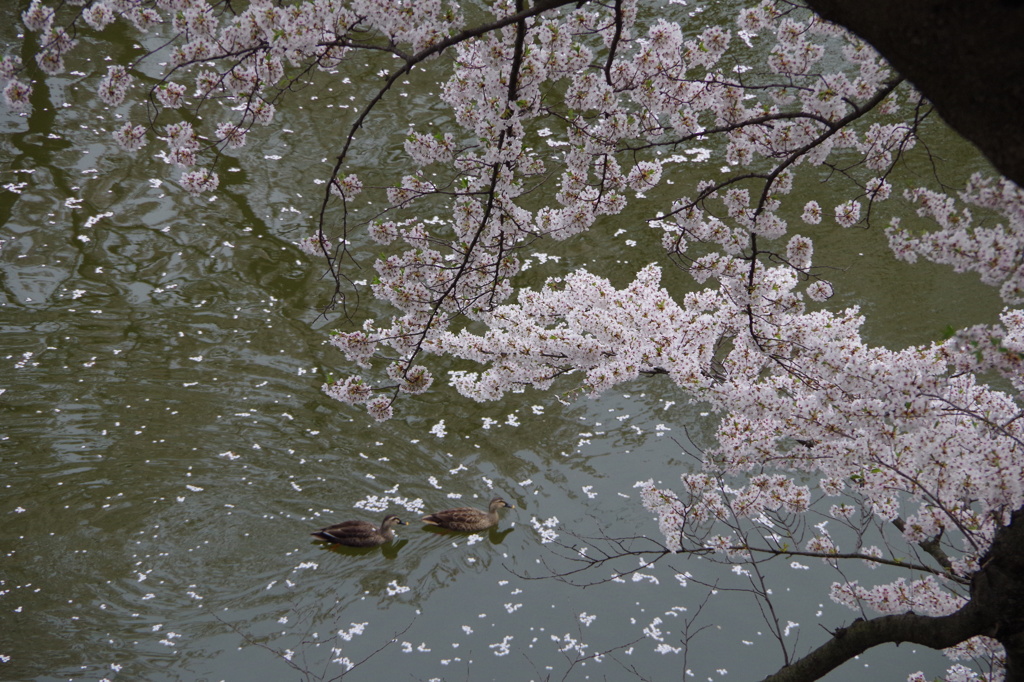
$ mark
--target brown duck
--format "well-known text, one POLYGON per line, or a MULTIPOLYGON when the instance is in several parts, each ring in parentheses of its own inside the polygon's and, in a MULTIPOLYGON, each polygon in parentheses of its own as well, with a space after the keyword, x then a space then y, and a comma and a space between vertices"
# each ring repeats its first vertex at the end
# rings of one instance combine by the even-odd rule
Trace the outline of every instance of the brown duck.
POLYGON ((379 529, 370 522, 358 520, 347 521, 332 525, 310 533, 319 539, 352 547, 369 547, 378 546, 390 541, 395 537, 392 528, 396 525, 409 525, 396 516, 390 514, 385 516, 379 529))
POLYGON ((484 530, 497 524, 499 519, 498 510, 503 507, 516 508, 498 496, 491 500, 487 512, 475 508, 465 507, 444 510, 422 517, 422 521, 427 524, 441 527, 460 532, 472 532, 484 530))

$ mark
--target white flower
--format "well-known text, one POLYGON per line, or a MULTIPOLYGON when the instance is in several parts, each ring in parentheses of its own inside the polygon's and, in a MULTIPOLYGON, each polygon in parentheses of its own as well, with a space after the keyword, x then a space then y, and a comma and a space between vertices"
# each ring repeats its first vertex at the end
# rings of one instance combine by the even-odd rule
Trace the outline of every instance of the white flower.
POLYGON ((822 217, 822 209, 816 201, 810 201, 805 204, 803 213, 801 217, 803 221, 809 224, 820 224, 822 217))
POLYGON ((200 194, 213 191, 219 186, 219 179, 216 173, 210 171, 204 167, 196 170, 183 173, 180 179, 181 186, 192 194, 200 194))
POLYGON ((835 217, 840 226, 848 228, 852 226, 858 222, 860 218, 861 204, 857 201, 851 200, 839 205, 835 207, 835 217))

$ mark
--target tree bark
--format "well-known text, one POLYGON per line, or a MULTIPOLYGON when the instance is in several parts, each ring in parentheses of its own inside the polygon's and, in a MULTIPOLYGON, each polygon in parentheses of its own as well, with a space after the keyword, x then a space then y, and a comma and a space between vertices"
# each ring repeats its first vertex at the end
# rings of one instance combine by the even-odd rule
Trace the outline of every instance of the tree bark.
POLYGON ((972 582, 971 603, 977 605, 992 621, 989 634, 1000 642, 1006 651, 1007 664, 1006 682, 1024 682, 1024 507, 1012 513, 1010 523, 997 531, 991 547, 981 561, 981 569, 972 582))
POLYGON ((875 47, 899 73, 907 78, 932 102, 943 119, 955 130, 975 145, 998 170, 1019 185, 1024 185, 1024 3, 1020 0, 808 0, 809 6, 825 18, 847 28, 875 47))

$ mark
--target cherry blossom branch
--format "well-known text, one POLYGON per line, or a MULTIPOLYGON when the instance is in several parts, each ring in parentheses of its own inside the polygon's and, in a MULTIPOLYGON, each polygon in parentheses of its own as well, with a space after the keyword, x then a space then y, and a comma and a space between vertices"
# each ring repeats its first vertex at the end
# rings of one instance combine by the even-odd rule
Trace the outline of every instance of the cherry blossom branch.
POLYGON ((704 138, 710 135, 727 133, 773 121, 804 118, 817 121, 826 126, 826 130, 813 140, 794 150, 788 151, 786 157, 768 173, 750 173, 731 175, 723 181, 709 185, 698 194, 696 199, 677 208, 665 215, 670 216, 697 205, 729 186, 751 179, 764 180, 764 186, 754 215, 761 213, 773 183, 783 171, 791 166, 810 151, 821 145, 833 136, 870 112, 885 100, 905 79, 897 77, 884 84, 872 98, 860 105, 852 104, 852 111, 838 121, 830 121, 820 116, 801 112, 770 114, 706 130, 681 138, 635 148, 671 145, 676 146, 696 138, 704 138))
POLYGON ((615 28, 608 50, 608 54, 605 62, 604 71, 605 80, 610 87, 614 87, 611 73, 618 46, 622 36, 623 25, 622 16, 622 0, 615 0, 615 7, 613 13, 615 28))
MULTIPOLYGON (((492 33, 506 26, 522 22, 529 18, 574 3, 578 0, 539 0, 532 7, 483 25, 464 30, 455 35, 434 44, 407 58, 399 69, 390 74, 382 86, 362 109, 350 128, 330 176, 331 182, 337 179, 346 160, 349 149, 357 133, 378 103, 397 81, 419 64, 437 55, 450 48, 477 37, 492 33)), ((322 232, 325 213, 330 197, 329 190, 322 200, 319 225, 322 232)))
MULTIPOLYGON (((934 558, 947 572, 948 577, 957 581, 961 581, 965 584, 969 584, 968 580, 955 575, 953 572, 953 564, 951 559, 941 547, 941 534, 917 543, 923 550, 934 558)), ((906 531, 906 525, 903 519, 897 517, 893 519, 892 523, 901 533, 906 531)))
MULTIPOLYGON (((401 67, 389 75, 385 82, 365 105, 349 128, 345 141, 329 176, 319 210, 317 225, 317 240, 322 245, 328 241, 325 235, 326 216, 332 192, 346 162, 348 152, 358 132, 379 102, 398 80, 419 64, 455 46, 477 37, 492 33, 512 24, 518 25, 517 61, 521 61, 522 39, 526 29, 526 19, 572 3, 573 0, 541 0, 528 9, 520 9, 515 14, 470 29, 466 29, 415 54, 406 56, 401 67)), ((344 302, 345 297, 336 263, 348 253, 348 221, 342 219, 342 233, 337 254, 329 254, 321 247, 328 263, 328 267, 336 286, 329 307, 339 300, 344 302)), ((511 78, 509 84, 510 92, 514 92, 517 79, 511 78)), ((411 367, 412 357, 405 365, 411 367)), ((445 299, 440 298, 438 305, 445 299)))
MULTIPOLYGON (((896 559, 889 559, 864 554, 845 552, 826 553, 796 550, 786 548, 782 549, 755 547, 748 545, 740 545, 727 548, 728 550, 737 552, 746 551, 782 557, 801 557, 822 559, 826 561, 855 559, 867 562, 937 575, 965 585, 970 585, 970 579, 955 575, 948 570, 943 570, 912 562, 896 559)), ((923 549, 926 543, 918 543, 923 549)), ((947 563, 949 559, 944 553, 940 556, 945 556, 947 563)))

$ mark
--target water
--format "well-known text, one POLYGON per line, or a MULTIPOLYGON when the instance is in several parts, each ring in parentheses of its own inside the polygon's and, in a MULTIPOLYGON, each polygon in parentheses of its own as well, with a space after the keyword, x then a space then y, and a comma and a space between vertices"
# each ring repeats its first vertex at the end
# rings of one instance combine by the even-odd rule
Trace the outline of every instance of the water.
MULTIPOLYGON (((702 560, 669 556, 646 568, 633 556, 570 575, 572 584, 550 577, 579 568, 579 546, 592 557, 615 546, 593 538, 658 534, 632 486, 647 477, 672 484, 713 432, 713 423, 662 380, 640 380, 597 400, 526 393, 492 405, 469 404, 443 388, 399 405, 400 417, 382 426, 319 392, 326 372, 346 370, 340 357, 323 342, 339 318, 319 314, 329 292, 320 267, 291 244, 310 232, 327 165, 350 92, 332 80, 296 99, 274 128, 220 169, 223 189, 215 199, 189 197, 164 179, 166 167, 150 155, 126 156, 111 146, 82 77, 70 74, 37 87, 36 110, 28 119, 0 112, 0 241, 0 411, 0 678, 14 680, 225 680, 336 679, 352 665, 351 679, 628 679, 743 678, 767 674, 783 664, 779 645, 747 595, 720 591, 750 583, 702 560), (385 508, 412 522, 385 550, 355 551, 314 542, 308 531, 349 517, 380 521, 385 508), (470 536, 429 533, 416 522, 420 513, 462 504, 484 506, 494 493, 513 502, 495 533, 470 536)), ((873 314, 872 338, 896 345, 934 340, 945 325, 986 321, 998 307, 990 292, 940 269, 904 267, 885 255, 876 229, 857 241, 824 235, 821 250, 843 265, 841 296, 873 314), (921 296, 904 296, 909 281, 921 296)), ((768 573, 782 611, 783 644, 800 653, 825 640, 824 631, 856 616, 826 601, 832 574, 779 562, 768 573)), ((567 244, 562 264, 533 264, 531 278, 586 264, 624 277, 656 255, 656 234, 619 218, 585 241, 567 244)), ((847 666, 835 679, 861 679, 864 665, 899 680, 916 669, 941 670, 941 661, 900 650, 880 651, 847 666)), ((395 160, 402 131, 370 131, 360 152, 373 169, 395 160)), ((444 117, 426 90, 393 105, 395 115, 444 117)), ((16 12, 5 8, 3 41, 10 43, 16 12)), ((81 54, 99 62, 97 46, 81 54)))

